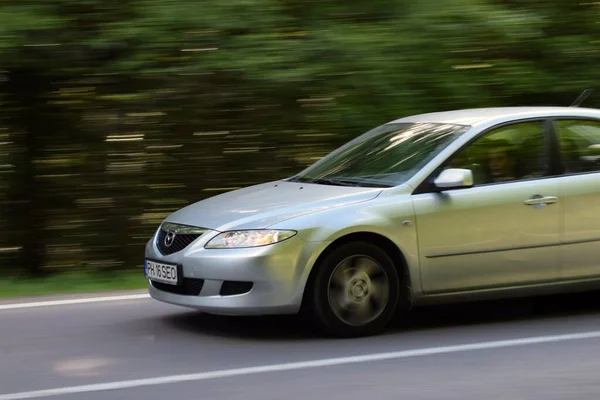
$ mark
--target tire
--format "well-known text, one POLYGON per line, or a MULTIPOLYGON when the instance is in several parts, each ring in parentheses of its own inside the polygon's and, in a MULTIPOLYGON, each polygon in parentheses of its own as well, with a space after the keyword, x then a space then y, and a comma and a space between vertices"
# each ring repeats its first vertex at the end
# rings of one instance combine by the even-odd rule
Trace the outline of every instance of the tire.
POLYGON ((319 328, 328 335, 348 338, 375 335, 382 332, 394 316, 397 308, 401 290, 400 277, 392 259, 378 246, 365 242, 353 242, 339 245, 315 266, 316 270, 307 292, 309 311, 319 328))

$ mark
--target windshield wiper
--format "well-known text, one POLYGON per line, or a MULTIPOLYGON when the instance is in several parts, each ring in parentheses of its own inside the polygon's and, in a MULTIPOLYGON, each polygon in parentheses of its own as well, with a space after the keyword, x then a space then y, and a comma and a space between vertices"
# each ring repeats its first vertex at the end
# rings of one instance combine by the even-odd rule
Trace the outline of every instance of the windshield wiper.
POLYGON ((309 180, 308 179, 307 183, 311 183, 322 184, 340 186, 349 186, 354 187, 359 186, 359 184, 355 182, 348 181, 340 179, 324 178, 317 178, 309 180))
POLYGON ((331 178, 317 178, 306 181, 307 183, 311 183, 331 185, 353 187, 388 187, 391 185, 381 183, 371 182, 357 181, 349 179, 331 178))

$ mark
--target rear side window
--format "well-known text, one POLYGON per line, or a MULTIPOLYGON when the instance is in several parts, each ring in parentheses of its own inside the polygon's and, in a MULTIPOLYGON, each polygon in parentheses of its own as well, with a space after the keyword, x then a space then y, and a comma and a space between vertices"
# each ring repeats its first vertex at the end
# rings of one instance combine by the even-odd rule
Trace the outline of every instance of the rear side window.
POLYGON ((600 171, 600 122, 585 120, 559 120, 555 123, 560 146, 561 158, 564 174, 571 174, 600 171))

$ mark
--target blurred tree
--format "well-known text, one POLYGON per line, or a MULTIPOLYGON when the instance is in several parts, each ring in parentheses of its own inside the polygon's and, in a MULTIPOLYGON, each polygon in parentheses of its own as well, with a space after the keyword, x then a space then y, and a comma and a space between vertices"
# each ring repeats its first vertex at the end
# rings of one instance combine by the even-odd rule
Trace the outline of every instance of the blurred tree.
MULTIPOLYGON (((0 1, 0 122, 11 148, 1 156, 10 169, 0 171, 0 185, 5 191, 2 224, 8 234, 0 238, 0 247, 21 249, 19 260, 14 252, 0 251, 2 265, 16 265, 33 273, 60 268, 124 268, 141 264, 143 245, 163 217, 187 203, 237 187, 288 176, 345 141, 377 125, 408 114, 464 107, 541 104, 569 104, 584 88, 593 87, 599 77, 595 65, 600 61, 598 4, 550 0, 458 0, 453 2, 360 0, 350 2, 291 0, 97 0, 13 1, 0 1)), ((592 97, 586 105, 599 104, 592 97)))

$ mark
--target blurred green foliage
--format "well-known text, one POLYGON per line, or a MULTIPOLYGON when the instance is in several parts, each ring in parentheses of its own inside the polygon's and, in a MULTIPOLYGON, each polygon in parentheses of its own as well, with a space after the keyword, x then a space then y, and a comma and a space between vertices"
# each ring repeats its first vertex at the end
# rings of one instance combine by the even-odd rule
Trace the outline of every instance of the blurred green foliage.
POLYGON ((181 206, 227 190, 289 176, 351 138, 379 124, 409 114, 466 107, 514 105, 570 104, 584 88, 594 87, 599 78, 600 46, 599 3, 556 0, 460 0, 448 1, 318 0, 53 0, 0 0, 0 229, 0 265, 5 271, 102 270, 131 268, 142 264, 143 246, 162 218, 181 206))

